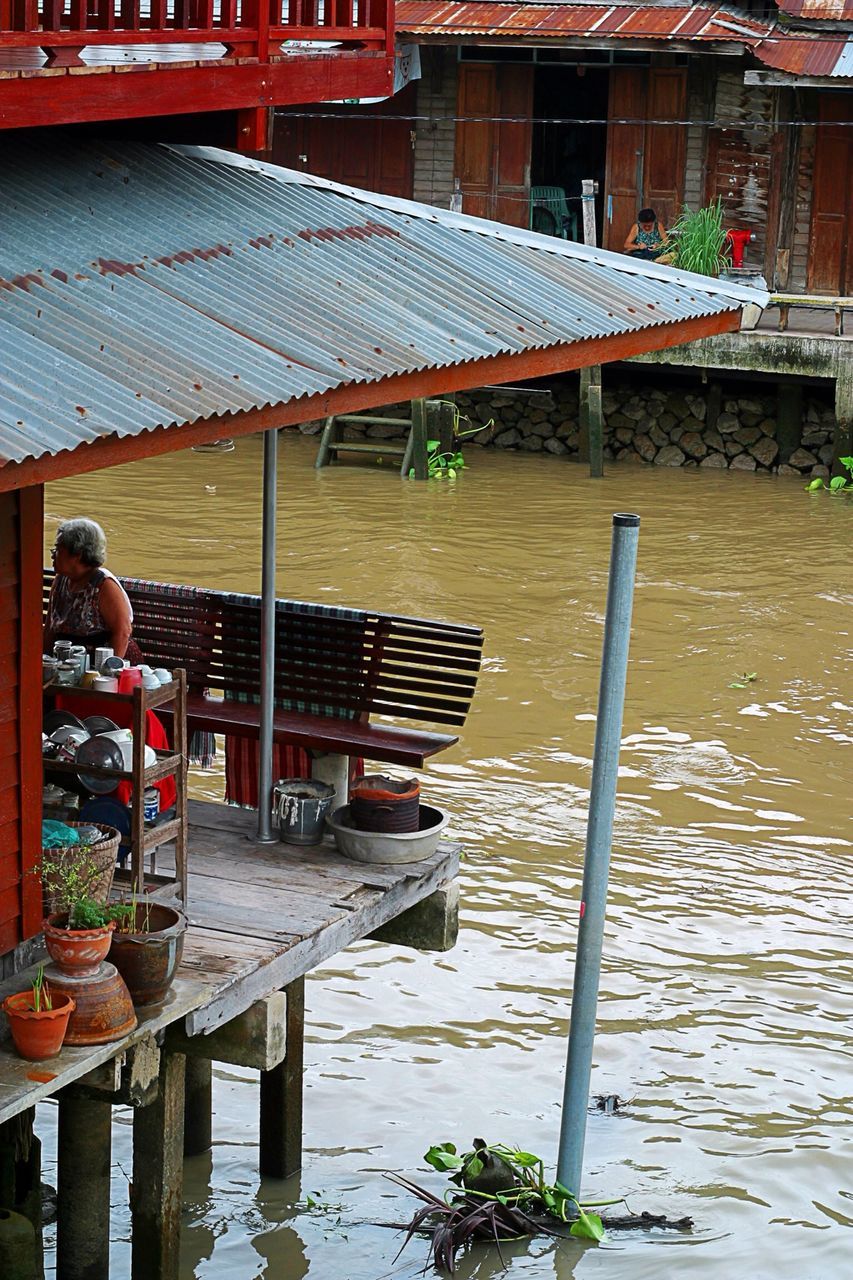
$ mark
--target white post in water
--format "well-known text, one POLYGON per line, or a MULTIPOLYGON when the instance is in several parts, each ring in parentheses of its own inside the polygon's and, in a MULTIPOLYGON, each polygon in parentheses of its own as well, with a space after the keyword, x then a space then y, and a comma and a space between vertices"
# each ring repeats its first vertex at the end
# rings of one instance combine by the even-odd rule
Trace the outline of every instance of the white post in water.
POLYGON ((261 610, 259 755, 258 772, 258 821, 257 842, 262 843, 273 843, 276 839, 271 830, 273 729, 274 712, 276 559, 277 442, 279 432, 273 427, 264 432, 262 520, 262 589, 261 610))
POLYGON ((584 870, 557 1171, 557 1180, 578 1199, 580 1193, 601 961, 616 792, 640 517, 633 514, 614 514, 612 544, 584 870))

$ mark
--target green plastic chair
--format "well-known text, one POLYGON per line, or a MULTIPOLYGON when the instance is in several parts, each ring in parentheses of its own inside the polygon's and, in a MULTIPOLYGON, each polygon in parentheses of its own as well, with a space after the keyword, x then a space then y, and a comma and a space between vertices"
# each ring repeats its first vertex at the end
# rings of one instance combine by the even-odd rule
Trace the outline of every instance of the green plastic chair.
POLYGON ((564 189, 556 186, 533 186, 530 191, 529 226, 531 230, 565 239, 577 240, 577 212, 569 210, 564 189))

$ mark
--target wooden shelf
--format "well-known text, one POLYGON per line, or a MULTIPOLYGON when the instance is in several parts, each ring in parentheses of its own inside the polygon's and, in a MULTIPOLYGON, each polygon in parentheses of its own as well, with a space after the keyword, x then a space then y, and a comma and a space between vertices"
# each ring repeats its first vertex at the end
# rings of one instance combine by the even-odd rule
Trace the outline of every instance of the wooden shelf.
POLYGON ((146 891, 145 856, 149 855, 148 883, 160 886, 165 883, 173 885, 175 894, 185 903, 187 890, 187 777, 188 755, 186 677, 184 670, 176 670, 172 681, 151 691, 138 686, 130 693, 105 692, 89 688, 52 683, 44 688, 45 697, 65 696, 76 699, 120 703, 130 707, 133 756, 131 769, 79 765, 74 761, 45 760, 46 767, 61 774, 87 774, 93 776, 131 782, 131 839, 130 880, 140 894, 146 891), (145 729, 147 712, 172 703, 173 751, 155 750, 155 763, 145 767, 145 729), (175 818, 146 827, 144 817, 144 792, 147 787, 170 776, 174 777, 176 793, 175 818), (157 875, 155 851, 158 846, 172 840, 176 841, 175 874, 171 879, 157 875))

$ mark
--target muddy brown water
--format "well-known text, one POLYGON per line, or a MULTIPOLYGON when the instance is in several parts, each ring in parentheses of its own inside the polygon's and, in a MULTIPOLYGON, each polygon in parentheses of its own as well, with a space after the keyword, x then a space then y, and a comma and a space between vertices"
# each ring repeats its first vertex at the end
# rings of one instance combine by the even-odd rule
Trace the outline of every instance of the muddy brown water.
MULTIPOLYGON (((487 635, 485 670, 461 744, 429 765, 422 778, 424 798, 452 811, 453 833, 465 844, 460 941, 447 955, 423 955, 367 942, 349 949, 309 978, 303 1175, 282 1185, 257 1176, 257 1088, 251 1073, 222 1068, 215 1083, 214 1151, 186 1166, 182 1278, 366 1280, 420 1275, 426 1250, 416 1242, 395 1262, 400 1237, 377 1222, 403 1222, 415 1204, 382 1176, 397 1169, 437 1189, 443 1181, 422 1167, 422 1154, 433 1141, 504 1140, 555 1161, 593 734, 612 511, 635 510, 643 517, 593 1091, 628 1100, 621 1115, 590 1114, 584 1191, 590 1196, 627 1195, 631 1208, 695 1217, 692 1236, 638 1233, 594 1247, 544 1239, 504 1248, 511 1275, 541 1278, 750 1277, 821 1280, 853 1274, 853 851, 849 827, 851 764, 851 543, 853 503, 804 491, 796 479, 622 467, 597 483, 560 461, 468 451, 472 467, 454 484, 403 484, 391 470, 349 465, 313 472, 315 441, 283 435, 280 446, 279 594, 482 623, 487 635)), ((252 437, 222 456, 184 453, 49 486, 47 546, 57 518, 85 512, 103 520, 115 571, 250 591, 258 589, 261 440, 252 437)), ((128 1273, 129 1116, 120 1112, 115 1127, 115 1275, 128 1273)), ((460 1276, 482 1280, 503 1275, 496 1252, 479 1250, 461 1263, 460 1276)), ((217 772, 192 778, 196 795, 219 795, 217 772)), ((48 1178, 53 1171, 51 1108, 43 1108, 48 1178)))

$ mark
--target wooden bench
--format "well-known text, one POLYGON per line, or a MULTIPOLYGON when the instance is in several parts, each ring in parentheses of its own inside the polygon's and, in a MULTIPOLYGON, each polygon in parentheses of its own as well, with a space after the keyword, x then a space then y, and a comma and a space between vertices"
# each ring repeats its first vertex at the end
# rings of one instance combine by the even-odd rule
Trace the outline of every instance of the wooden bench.
POLYGON ((835 336, 843 336, 844 311, 853 309, 853 297, 812 296, 775 293, 771 295, 770 305, 778 306, 780 314, 778 328, 779 332, 786 332, 788 325, 790 308, 797 307, 808 309, 833 310, 835 318, 835 336))
MULTIPOLYGON (((276 603, 275 740, 299 746, 312 753, 351 756, 414 767, 458 741, 458 734, 370 721, 370 715, 414 720, 452 729, 464 723, 475 689, 482 656, 483 634, 478 627, 278 599, 276 603)), ((133 636, 151 667, 185 668, 188 682, 187 715, 189 728, 251 738, 259 737, 261 601, 260 597, 123 578, 134 612, 133 636)), ((53 574, 45 572, 45 594, 53 574)))

